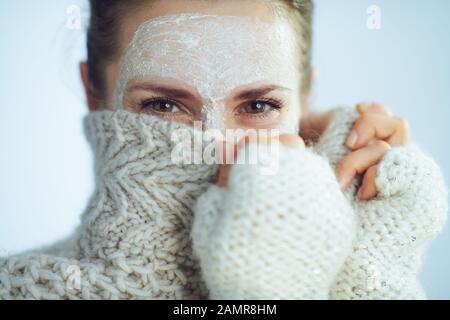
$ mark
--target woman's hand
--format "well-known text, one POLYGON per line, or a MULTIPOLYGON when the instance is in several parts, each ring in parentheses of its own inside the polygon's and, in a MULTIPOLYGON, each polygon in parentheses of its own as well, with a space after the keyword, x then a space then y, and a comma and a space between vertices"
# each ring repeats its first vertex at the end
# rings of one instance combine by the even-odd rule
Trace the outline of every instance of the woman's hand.
POLYGON ((294 135, 284 134, 279 136, 273 137, 269 137, 261 135, 248 135, 239 140, 238 144, 233 144, 226 142, 221 142, 221 145, 219 147, 219 157, 220 163, 222 163, 219 167, 219 175, 217 183, 218 186, 223 187, 228 186, 228 177, 234 161, 226 161, 229 159, 236 160, 239 153, 247 144, 253 143, 268 144, 278 142, 282 145, 289 148, 304 148, 305 146, 303 139, 301 137, 294 135))
MULTIPOLYGON (((409 140, 409 125, 404 119, 393 116, 388 108, 380 104, 358 104, 357 109, 361 116, 355 123, 347 139, 347 147, 353 151, 339 161, 336 170, 336 176, 343 190, 347 189, 357 174, 363 174, 363 181, 357 196, 362 200, 370 200, 377 195, 375 180, 377 173, 378 163, 392 147, 407 144, 409 140)), ((306 137, 300 137, 293 135, 282 135, 276 138, 248 136, 244 138, 235 146, 224 142, 222 158, 226 154, 235 160, 239 152, 244 146, 251 142, 268 143, 277 138, 283 145, 293 147, 304 146, 303 139, 314 138, 310 135, 320 135, 325 130, 328 123, 333 114, 332 111, 322 114, 310 115, 302 123, 303 132, 309 132, 306 137)), ((219 169, 218 186, 226 186, 228 182, 228 175, 232 164, 222 164, 219 169)))
POLYGON ((381 104, 359 104, 356 109, 360 114, 359 118, 355 123, 346 141, 346 146, 353 151, 339 161, 336 170, 336 174, 339 182, 343 190, 347 189, 357 174, 364 174, 362 184, 358 191, 358 197, 362 200, 369 200, 373 198, 377 195, 377 191, 375 181, 377 174, 378 163, 391 148, 395 146, 408 144, 409 138, 409 129, 408 124, 404 119, 393 116, 390 110, 381 104))

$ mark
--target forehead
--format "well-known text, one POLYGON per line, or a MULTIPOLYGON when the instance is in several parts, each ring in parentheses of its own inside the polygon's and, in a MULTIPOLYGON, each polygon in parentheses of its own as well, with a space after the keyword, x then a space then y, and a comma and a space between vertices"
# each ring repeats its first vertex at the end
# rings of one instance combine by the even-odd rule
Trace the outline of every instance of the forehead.
POLYGON ((237 86, 260 81, 270 81, 282 85, 295 80, 297 63, 293 30, 285 20, 277 19, 270 23, 262 21, 255 17, 222 16, 187 13, 160 17, 146 21, 138 29, 123 59, 120 79, 125 87, 127 81, 137 77, 156 76, 177 78, 192 86, 197 87, 202 95, 221 95, 237 86), (221 85, 219 90, 216 85, 221 85))

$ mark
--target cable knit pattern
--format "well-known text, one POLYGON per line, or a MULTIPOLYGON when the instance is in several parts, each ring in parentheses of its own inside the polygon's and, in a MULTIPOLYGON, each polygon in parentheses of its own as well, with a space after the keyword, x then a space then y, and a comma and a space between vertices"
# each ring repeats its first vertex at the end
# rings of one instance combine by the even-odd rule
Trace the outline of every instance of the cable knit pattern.
MULTIPOLYGON (((279 172, 275 175, 261 174, 261 165, 236 165, 231 169, 229 187, 219 188, 213 184, 217 170, 215 166, 173 164, 170 156, 175 143, 169 138, 173 130, 185 127, 150 116, 133 114, 123 111, 92 113, 85 118, 85 131, 95 153, 96 189, 83 216, 81 225, 70 238, 50 247, 0 259, 0 299, 191 299, 246 298, 291 299, 419 299, 425 296, 416 278, 425 246, 443 227, 448 209, 446 188, 441 172, 431 158, 413 146, 392 148, 380 163, 376 183, 379 193, 375 200, 360 202, 354 195, 360 179, 343 195, 332 172, 338 160, 348 152, 343 143, 357 115, 353 109, 339 108, 329 128, 312 149, 296 150, 281 148, 279 172), (78 277, 81 282, 74 286, 72 281, 78 277)), ((248 152, 256 152, 249 145, 248 152)))
POLYGON ((82 224, 75 236, 68 240, 43 250, 44 254, 36 251, 0 260, 0 298, 52 299, 199 299, 207 297, 207 291, 199 276, 198 265, 192 256, 189 234, 193 217, 192 208, 199 194, 205 190, 216 171, 213 166, 176 165, 171 162, 172 141, 171 132, 182 127, 153 117, 120 111, 114 112, 105 111, 88 115, 85 120, 85 131, 95 153, 96 169, 96 190, 82 218, 82 224), (71 284, 78 275, 81 281, 79 288, 71 284))

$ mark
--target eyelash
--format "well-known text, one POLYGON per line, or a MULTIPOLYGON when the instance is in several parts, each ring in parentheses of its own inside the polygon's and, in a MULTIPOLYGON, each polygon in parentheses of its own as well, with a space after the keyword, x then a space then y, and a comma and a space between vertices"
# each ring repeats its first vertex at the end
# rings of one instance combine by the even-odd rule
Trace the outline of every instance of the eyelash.
MULTIPOLYGON (((147 108, 150 103, 167 103, 176 105, 180 110, 185 110, 185 107, 179 107, 183 105, 175 100, 170 99, 166 97, 152 97, 154 98, 147 99, 140 102, 139 106, 141 110, 147 108)), ((279 111, 285 107, 284 101, 272 98, 262 98, 264 99, 259 99, 251 101, 246 102, 246 104, 253 103, 266 103, 271 105, 273 109, 270 111, 279 111)), ((257 113, 254 114, 237 112, 240 114, 244 114, 248 117, 259 118, 263 118, 268 117, 269 112, 257 113)), ((163 114, 163 116, 170 116, 170 113, 160 112, 153 110, 153 112, 157 112, 159 114, 163 114)), ((241 105, 235 109, 239 109, 247 105, 241 105)))
MULTIPOLYGON (((181 103, 177 102, 179 101, 172 100, 166 97, 155 97, 141 101, 139 104, 140 109, 142 110, 147 108, 152 109, 147 106, 151 103, 167 103, 176 105, 180 110, 184 110, 187 108, 183 107, 180 107, 181 103)), ((171 113, 161 112, 160 112, 153 110, 152 111, 162 115, 162 116, 166 117, 170 117, 171 113)))
POLYGON ((251 114, 252 113, 244 113, 243 112, 244 116, 253 118, 262 119, 269 117, 269 113, 272 111, 279 111, 284 108, 285 104, 282 100, 280 100, 272 98, 262 98, 264 99, 259 99, 247 102, 246 103, 246 104, 237 108, 238 109, 239 109, 248 104, 257 103, 266 103, 272 106, 272 110, 271 110, 267 112, 251 114))

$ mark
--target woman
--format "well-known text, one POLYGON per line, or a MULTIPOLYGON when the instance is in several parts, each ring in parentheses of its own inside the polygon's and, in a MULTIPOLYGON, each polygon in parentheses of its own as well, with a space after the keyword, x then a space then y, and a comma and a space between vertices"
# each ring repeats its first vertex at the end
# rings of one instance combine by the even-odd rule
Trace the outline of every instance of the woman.
POLYGON ((308 95, 311 78, 310 55, 312 5, 310 1, 175 1, 107 1, 91 0, 91 23, 88 35, 88 62, 80 66, 91 112, 85 119, 86 134, 95 152, 97 188, 83 216, 81 225, 72 238, 49 248, 9 258, 0 262, 0 296, 4 298, 75 298, 247 299, 251 298, 288 299, 424 298, 423 293, 416 278, 423 248, 442 228, 447 213, 446 190, 440 171, 429 157, 408 144, 407 125, 379 105, 359 105, 357 113, 350 109, 340 108, 324 115, 308 114, 308 95), (261 174, 262 164, 221 165, 218 178, 216 165, 175 163, 172 156, 175 143, 171 138, 177 129, 194 131, 195 123, 200 123, 203 131, 233 129, 272 129, 280 133, 254 144, 253 135, 236 145, 225 142, 225 155, 231 152, 238 162, 246 153, 255 154, 262 143, 279 144, 277 159, 279 166, 275 174, 261 174), (314 147, 305 149, 303 139, 314 147))

